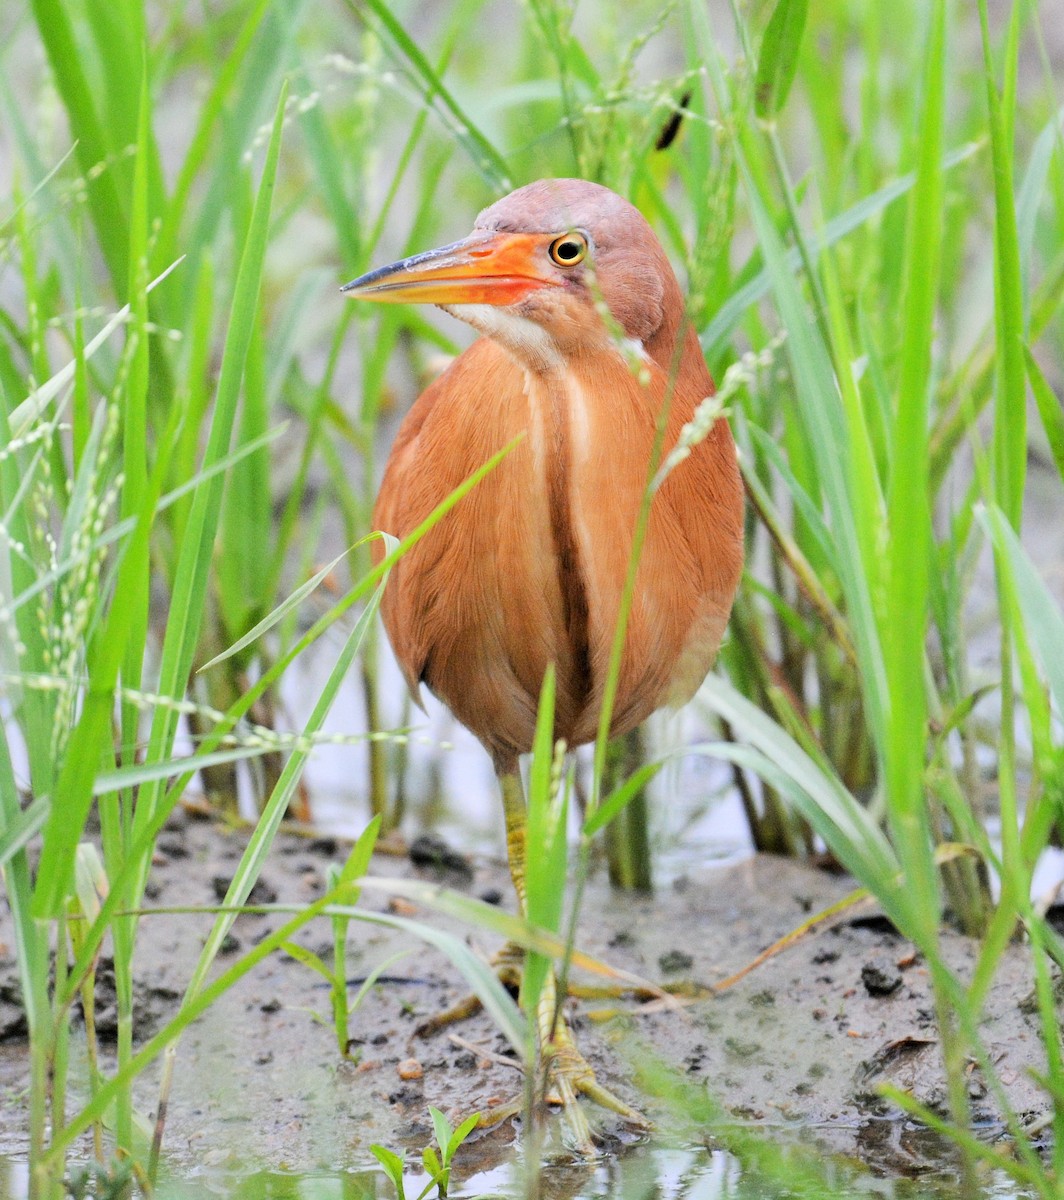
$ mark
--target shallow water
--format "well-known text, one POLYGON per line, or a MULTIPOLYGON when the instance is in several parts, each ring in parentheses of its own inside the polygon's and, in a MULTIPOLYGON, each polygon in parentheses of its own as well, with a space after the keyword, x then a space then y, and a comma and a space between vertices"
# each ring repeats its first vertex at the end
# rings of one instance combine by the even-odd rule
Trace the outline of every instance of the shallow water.
MULTIPOLYGON (((982 1177, 976 1192, 965 1190, 955 1173, 925 1174, 917 1179, 890 1179, 879 1177, 848 1162, 819 1161, 820 1182, 803 1182, 799 1174, 785 1174, 786 1160, 776 1173, 745 1171, 738 1158, 726 1151, 699 1146, 669 1146, 647 1143, 593 1164, 547 1163, 538 1170, 540 1200, 775 1200, 793 1197, 821 1197, 825 1200, 915 1200, 1024 1200, 1033 1193, 1018 1189, 1002 1172, 982 1177)), ((206 1166, 188 1175, 160 1183, 156 1200, 332 1200, 393 1200, 395 1188, 382 1172, 373 1170, 253 1171, 206 1166)), ((515 1162, 463 1175, 455 1174, 448 1193, 452 1200, 513 1199, 529 1195, 522 1162, 515 1162)), ((28 1200, 28 1169, 24 1160, 0 1157, 0 1200, 28 1200)), ((428 1184, 428 1176, 412 1172, 404 1178, 408 1200, 414 1200, 428 1184)), ((459 1151, 457 1173, 463 1161, 476 1146, 459 1151)))

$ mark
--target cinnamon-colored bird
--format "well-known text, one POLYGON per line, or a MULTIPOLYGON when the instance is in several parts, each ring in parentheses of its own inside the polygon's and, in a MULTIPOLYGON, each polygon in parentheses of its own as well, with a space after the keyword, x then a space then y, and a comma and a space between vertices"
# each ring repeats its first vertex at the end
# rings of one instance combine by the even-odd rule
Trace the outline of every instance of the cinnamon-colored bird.
MULTIPOLYGON (((525 808, 517 757, 531 748, 541 685, 550 663, 556 670, 555 736, 574 746, 594 740, 624 582, 660 415, 666 411, 665 454, 714 387, 667 256, 639 211, 607 188, 577 179, 542 180, 515 191, 481 213, 469 238, 373 271, 342 289, 355 299, 434 303, 483 334, 420 397, 402 423, 385 472, 373 518, 376 527, 402 538, 486 460, 519 435, 526 435, 513 452, 396 564, 382 600, 383 622, 410 688, 426 684, 491 753, 503 792, 511 871, 524 909, 525 808)), ((705 677, 721 641, 742 567, 742 488, 729 428, 718 420, 707 437, 666 478, 653 497, 627 631, 611 734, 628 732, 662 705, 687 702, 705 677)), ((632 1117, 633 1111, 597 1084, 563 1024, 552 1019, 544 1033, 553 1039, 554 1071, 563 1100, 582 1092, 632 1117)))

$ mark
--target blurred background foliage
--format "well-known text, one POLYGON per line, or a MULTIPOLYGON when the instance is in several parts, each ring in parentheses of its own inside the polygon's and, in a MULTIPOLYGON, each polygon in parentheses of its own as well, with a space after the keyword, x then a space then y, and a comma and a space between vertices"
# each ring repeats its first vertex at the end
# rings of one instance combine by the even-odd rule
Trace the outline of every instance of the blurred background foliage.
MULTIPOLYGON (((284 774, 309 683, 291 663, 311 630, 328 677, 349 607, 368 594, 366 532, 379 469, 399 416, 468 332, 416 307, 368 313, 343 305, 337 286, 374 265, 463 235, 479 208, 539 176, 582 175, 627 194, 653 222, 680 275, 712 369, 727 397, 749 491, 747 570, 720 670, 683 724, 657 725, 645 746, 616 754, 620 769, 714 735, 731 780, 669 766, 650 787, 692 821, 729 782, 737 789, 759 849, 832 855, 857 875, 929 954, 940 913, 989 941, 968 1014, 1018 922, 1054 957, 1059 952, 1029 901, 1032 872, 1059 828, 1064 787, 1059 667, 1064 345, 1064 174, 1058 89, 1064 42, 1045 5, 948 6, 923 0, 748 4, 388 3, 384 0, 149 5, 140 0, 36 0, 0 13, 0 111, 0 661, 6 734, 3 857, 17 876, 24 845, 43 826, 48 848, 34 912, 57 914, 101 771, 128 771, 101 810, 111 875, 126 869, 134 907, 147 872, 146 838, 197 767, 210 801, 228 809, 284 792, 304 816, 316 797, 284 774), (166 786, 168 762, 192 747, 177 785, 166 786), (295 591, 329 563, 313 596, 295 591)), ((314 736, 361 747, 347 790, 357 817, 412 828, 434 811, 441 750, 413 762, 404 729, 417 723, 378 635, 367 627, 341 732, 314 736)), ((646 805, 622 843, 645 837, 646 805)))

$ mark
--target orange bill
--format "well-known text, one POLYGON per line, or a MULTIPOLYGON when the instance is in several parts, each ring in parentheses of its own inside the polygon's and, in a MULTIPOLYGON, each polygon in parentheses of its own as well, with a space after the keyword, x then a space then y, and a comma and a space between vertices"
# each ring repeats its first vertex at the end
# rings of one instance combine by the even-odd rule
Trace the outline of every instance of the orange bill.
POLYGON ((543 235, 493 232, 475 233, 462 241, 416 255, 372 271, 345 285, 340 291, 352 298, 391 303, 476 304, 510 305, 535 290, 558 282, 551 272, 543 235))

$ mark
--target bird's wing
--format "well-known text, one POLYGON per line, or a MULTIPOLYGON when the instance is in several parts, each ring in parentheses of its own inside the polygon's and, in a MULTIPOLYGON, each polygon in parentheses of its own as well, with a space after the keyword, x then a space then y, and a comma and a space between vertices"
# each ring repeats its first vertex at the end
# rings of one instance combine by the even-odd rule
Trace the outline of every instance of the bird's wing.
MULTIPOLYGON (((560 615, 557 576, 549 567, 554 550, 543 488, 536 486, 532 447, 528 437, 397 563, 382 602, 382 614, 391 643, 412 691, 424 681, 496 755, 523 748, 534 725, 537 700, 546 664, 555 661, 562 675, 569 642, 560 615)), ((421 396, 402 424, 383 479, 374 514, 375 526, 403 538, 464 480, 514 437, 530 432, 526 373, 504 350, 483 338, 457 359, 421 396)))
MULTIPOLYGON (((653 498, 629 621, 613 723, 614 733, 631 728, 663 704, 686 701, 704 678, 719 645, 742 564, 742 490, 731 436, 726 421, 719 421, 707 438, 669 474, 653 498)), ((669 405, 663 456, 669 453, 699 403, 713 388, 696 343, 690 365, 673 380, 653 362, 646 364, 647 378, 641 383, 618 357, 611 365, 601 361, 576 384, 587 401, 589 453, 574 484, 573 507, 588 591, 591 688, 587 717, 597 721, 637 516, 646 481, 660 410, 669 405)))

